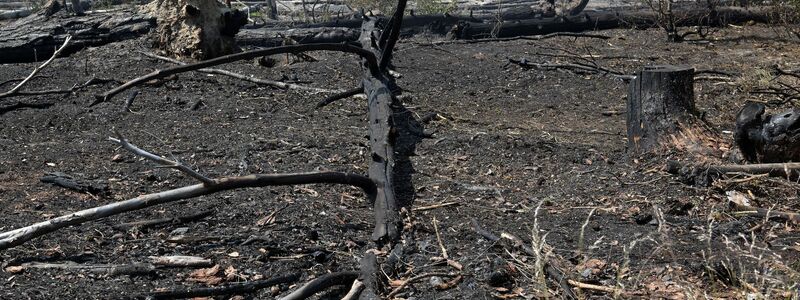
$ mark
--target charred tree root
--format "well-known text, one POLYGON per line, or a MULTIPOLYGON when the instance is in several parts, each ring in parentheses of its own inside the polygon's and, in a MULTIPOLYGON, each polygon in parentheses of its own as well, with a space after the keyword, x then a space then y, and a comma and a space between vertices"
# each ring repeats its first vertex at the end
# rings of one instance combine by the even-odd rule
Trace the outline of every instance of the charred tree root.
POLYGON ((142 298, 155 300, 166 299, 179 299, 199 297, 205 297, 221 295, 252 293, 262 289, 281 284, 285 284, 295 282, 300 278, 300 274, 292 274, 287 276, 283 276, 271 279, 247 282, 228 285, 220 287, 191 289, 171 291, 155 292, 146 295, 142 298))
MULTIPOLYGON (((377 189, 374 182, 369 178, 359 175, 336 172, 318 172, 314 173, 276 174, 262 174, 214 179, 209 179, 204 177, 195 177, 203 183, 151 194, 80 211, 18 229, 0 233, 0 250, 20 245, 32 239, 63 228, 122 213, 180 200, 216 193, 222 191, 244 188, 321 183, 332 184, 345 184, 362 188, 370 201, 375 199, 377 189)), ((156 161, 163 158, 151 158, 154 154, 137 152, 126 147, 130 151, 156 161)))
POLYGON ((796 178, 800 177, 800 163, 776 163, 760 164, 738 165, 706 165, 686 163, 672 160, 667 162, 665 169, 668 173, 682 176, 685 181, 692 183, 700 183, 707 184, 716 179, 730 173, 742 173, 755 175, 766 174, 773 177, 796 178))
POLYGON ((359 273, 355 271, 345 271, 336 273, 326 274, 315 279, 307 283, 298 289, 286 296, 279 299, 280 300, 299 300, 306 299, 319 292, 333 286, 344 285, 350 285, 358 278, 359 273))

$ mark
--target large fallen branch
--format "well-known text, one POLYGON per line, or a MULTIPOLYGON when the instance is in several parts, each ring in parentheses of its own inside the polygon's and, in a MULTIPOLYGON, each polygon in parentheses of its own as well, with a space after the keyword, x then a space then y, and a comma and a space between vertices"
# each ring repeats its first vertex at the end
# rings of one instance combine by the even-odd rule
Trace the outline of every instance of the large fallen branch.
MULTIPOLYGON (((307 91, 318 93, 339 93, 343 91, 311 87, 278 81, 252 77, 237 73, 221 69, 207 68, 203 68, 195 71, 203 73, 222 75, 258 84, 270 86, 282 89, 291 89, 307 91)), ((143 55, 156 59, 169 62, 180 65, 186 65, 187 63, 174 59, 150 53, 140 52, 143 55)))
POLYGON ((241 60, 257 58, 257 57, 287 53, 296 53, 310 51, 336 51, 356 54, 362 57, 373 74, 379 74, 377 58, 374 53, 359 46, 348 44, 338 44, 328 43, 326 44, 313 44, 291 45, 257 50, 244 52, 223 56, 217 58, 155 71, 149 74, 134 79, 101 95, 97 95, 95 101, 89 106, 92 106, 109 100, 115 95, 126 90, 152 80, 166 77, 172 75, 185 72, 198 70, 214 66, 241 60))
MULTIPOLYGON (((180 200, 198 197, 228 190, 257 187, 308 184, 342 184, 351 185, 363 189, 369 201, 375 199, 376 191, 375 183, 370 179, 360 175, 337 172, 314 172, 310 173, 280 174, 262 174, 202 180, 204 183, 179 188, 161 192, 144 195, 131 199, 83 210, 14 230, 0 233, 0 250, 20 245, 32 239, 63 228, 122 213, 180 200)), ((137 154, 153 159, 141 153, 137 154)))

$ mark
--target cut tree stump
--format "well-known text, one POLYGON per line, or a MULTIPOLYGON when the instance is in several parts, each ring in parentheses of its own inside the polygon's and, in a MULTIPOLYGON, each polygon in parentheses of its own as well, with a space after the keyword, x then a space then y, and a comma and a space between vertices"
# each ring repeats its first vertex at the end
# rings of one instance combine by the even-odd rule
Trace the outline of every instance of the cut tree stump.
POLYGON ((636 74, 636 78, 631 81, 627 102, 627 126, 628 150, 630 154, 641 154, 650 152, 673 151, 700 154, 704 156, 719 156, 721 152, 719 140, 714 132, 707 127, 697 116, 694 99, 694 91, 693 87, 694 69, 687 66, 660 65, 647 67, 636 74))

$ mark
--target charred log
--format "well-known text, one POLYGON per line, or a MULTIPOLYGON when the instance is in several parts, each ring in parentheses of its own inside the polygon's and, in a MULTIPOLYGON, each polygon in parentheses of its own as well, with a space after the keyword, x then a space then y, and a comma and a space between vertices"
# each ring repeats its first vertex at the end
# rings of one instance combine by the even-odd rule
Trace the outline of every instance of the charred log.
POLYGON ((129 10, 107 13, 88 14, 83 16, 70 16, 56 0, 54 3, 35 14, 0 27, 0 63, 12 63, 42 61, 51 56, 64 42, 68 36, 73 36, 70 45, 60 54, 65 56, 90 46, 98 46, 113 42, 139 37, 148 32, 155 26, 155 18, 129 10))
POLYGON ((800 109, 794 108, 770 115, 765 113, 765 105, 761 103, 749 102, 738 112, 734 140, 741 151, 745 160, 752 162, 775 162, 800 161, 800 109))

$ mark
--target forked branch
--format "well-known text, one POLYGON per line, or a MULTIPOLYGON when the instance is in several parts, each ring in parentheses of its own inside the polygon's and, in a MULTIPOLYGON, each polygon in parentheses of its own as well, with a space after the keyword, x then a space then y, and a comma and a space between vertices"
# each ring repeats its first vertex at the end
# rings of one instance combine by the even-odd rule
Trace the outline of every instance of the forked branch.
POLYGON ((118 144, 126 150, 134 154, 145 158, 160 164, 164 167, 175 169, 180 171, 200 181, 206 185, 214 185, 215 181, 176 161, 170 160, 141 149, 134 145, 129 143, 122 135, 117 132, 116 134, 118 138, 109 137, 109 140, 118 144))
POLYGON ((18 94, 20 89, 32 79, 43 69, 51 63, 69 44, 72 38, 73 37, 68 35, 65 40, 61 47, 56 50, 50 58, 41 65, 36 67, 30 74, 13 88, 7 92, 0 94, 0 98, 4 98, 18 94))

